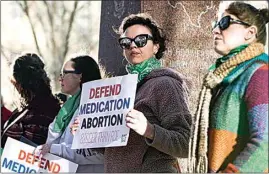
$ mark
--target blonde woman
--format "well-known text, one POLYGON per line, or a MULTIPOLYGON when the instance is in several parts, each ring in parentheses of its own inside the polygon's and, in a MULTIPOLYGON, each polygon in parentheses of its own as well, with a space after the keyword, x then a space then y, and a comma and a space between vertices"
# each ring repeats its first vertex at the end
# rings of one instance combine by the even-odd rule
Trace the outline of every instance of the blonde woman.
POLYGON ((196 121, 194 131, 194 135, 191 141, 190 160, 189 172, 222 172, 226 173, 235 172, 268 172, 268 55, 264 53, 264 47, 266 39, 266 29, 265 24, 268 23, 268 9, 259 10, 248 4, 240 2, 235 2, 230 4, 213 28, 214 44, 214 48, 216 52, 222 55, 211 68, 205 79, 196 116, 196 121))

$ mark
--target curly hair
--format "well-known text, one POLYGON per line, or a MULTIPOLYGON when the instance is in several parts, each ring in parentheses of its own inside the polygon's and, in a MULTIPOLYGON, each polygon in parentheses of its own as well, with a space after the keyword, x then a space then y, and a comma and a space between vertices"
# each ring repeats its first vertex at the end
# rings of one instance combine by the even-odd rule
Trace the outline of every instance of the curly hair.
POLYGON ((159 44, 159 49, 157 53, 156 52, 156 57, 157 59, 161 59, 163 56, 164 52, 166 49, 166 42, 165 44, 166 38, 162 30, 159 26, 156 21, 152 19, 152 18, 149 14, 145 13, 139 13, 137 14, 132 14, 124 18, 117 32, 118 34, 122 35, 128 27, 132 26, 137 24, 145 26, 150 29, 151 32, 153 37, 153 43, 155 44, 159 44))
POLYGON ((33 53, 27 53, 25 54, 20 56, 15 60, 13 68, 13 76, 16 81, 15 85, 19 86, 19 90, 18 91, 20 94, 23 100, 21 103, 24 106, 29 103, 37 96, 41 97, 44 96, 52 95, 51 87, 50 84, 50 80, 45 70, 44 69, 44 64, 40 57, 37 54, 33 53))

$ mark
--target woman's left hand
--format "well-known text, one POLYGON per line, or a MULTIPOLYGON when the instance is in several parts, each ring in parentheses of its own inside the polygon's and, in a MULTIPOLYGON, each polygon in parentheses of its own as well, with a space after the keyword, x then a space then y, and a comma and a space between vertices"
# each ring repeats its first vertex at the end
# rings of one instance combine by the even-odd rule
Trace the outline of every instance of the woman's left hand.
POLYGON ((34 153, 36 155, 41 157, 50 152, 50 146, 47 144, 42 144, 44 145, 40 145, 35 148, 34 153))
POLYGON ((138 111, 134 109, 133 109, 127 113, 126 118, 126 126, 132 129, 140 135, 141 135, 147 138, 152 139, 153 139, 154 135, 154 126, 148 122, 146 118, 143 113, 138 111))

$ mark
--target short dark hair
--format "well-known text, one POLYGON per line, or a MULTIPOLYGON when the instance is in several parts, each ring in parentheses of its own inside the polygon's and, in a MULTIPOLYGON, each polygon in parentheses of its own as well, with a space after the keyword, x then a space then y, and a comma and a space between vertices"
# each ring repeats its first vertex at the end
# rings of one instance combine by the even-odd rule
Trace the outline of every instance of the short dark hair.
POLYGON ((264 45, 265 45, 267 36, 266 29, 266 23, 268 23, 269 19, 269 15, 268 8, 262 9, 258 9, 249 4, 242 2, 232 2, 225 11, 230 14, 234 15, 239 19, 251 25, 252 25, 256 26, 258 30, 257 33, 257 42, 261 43, 264 45))
POLYGON ((156 21, 152 19, 152 18, 149 14, 145 13, 139 13, 137 14, 132 14, 124 18, 117 32, 119 35, 123 34, 128 27, 132 26, 137 24, 145 26, 150 29, 151 32, 153 37, 153 43, 155 44, 159 44, 159 49, 157 53, 156 52, 156 57, 157 59, 161 59, 163 56, 164 52, 166 49, 166 42, 165 44, 166 38, 162 30, 159 26, 156 21))
POLYGON ((32 101, 35 96, 41 96, 39 97, 45 96, 52 95, 51 87, 50 84, 50 80, 45 70, 44 69, 44 64, 40 57, 37 54, 33 53, 27 53, 25 54, 20 56, 15 60, 13 68, 13 76, 16 81, 17 84, 19 84, 20 88, 19 92, 24 101, 20 101, 22 105, 28 104, 32 101))
POLYGON ((91 57, 87 55, 83 56, 79 56, 74 58, 71 58, 71 60, 73 63, 73 68, 78 72, 82 74, 82 76, 80 86, 81 88, 83 83, 95 80, 97 80, 101 79, 101 75, 99 67, 95 60, 91 57))

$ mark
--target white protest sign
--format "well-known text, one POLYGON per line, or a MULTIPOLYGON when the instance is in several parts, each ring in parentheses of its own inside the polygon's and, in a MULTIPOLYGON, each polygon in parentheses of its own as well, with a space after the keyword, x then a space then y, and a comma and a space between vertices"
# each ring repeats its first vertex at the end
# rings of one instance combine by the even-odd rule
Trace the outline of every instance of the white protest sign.
POLYGON ((76 172, 78 165, 65 159, 59 157, 48 153, 42 157, 37 156, 33 153, 35 149, 35 147, 29 145, 24 143, 8 137, 7 141, 4 148, 1 158, 1 172, 3 173, 8 172, 8 173, 12 172, 19 173, 37 173, 41 172, 50 173, 57 173, 68 172, 72 173, 76 172))
POLYGON ((129 136, 129 129, 126 125, 125 117, 129 110, 133 109, 134 105, 135 96, 137 83, 137 74, 130 74, 123 76, 110 78, 88 82, 83 84, 79 109, 79 117, 80 123, 79 128, 74 136, 72 145, 72 149, 79 149, 88 148, 103 147, 126 146, 129 136))

